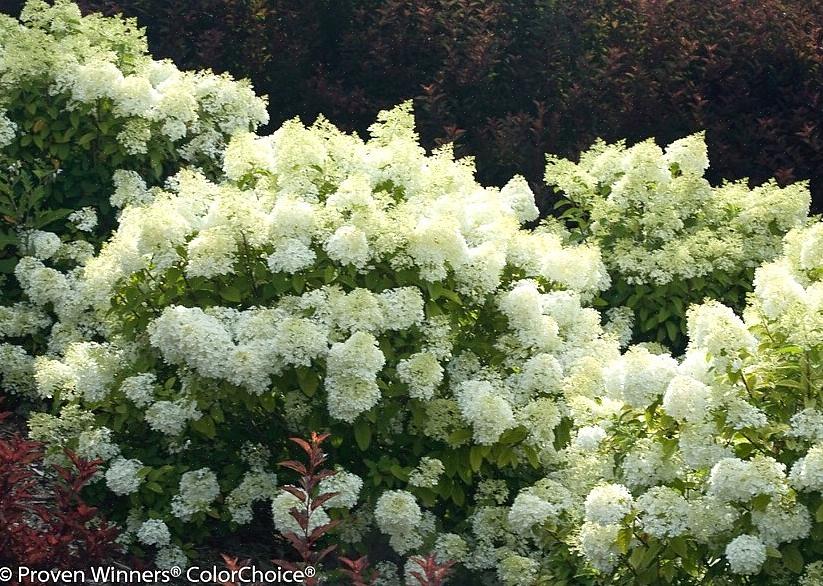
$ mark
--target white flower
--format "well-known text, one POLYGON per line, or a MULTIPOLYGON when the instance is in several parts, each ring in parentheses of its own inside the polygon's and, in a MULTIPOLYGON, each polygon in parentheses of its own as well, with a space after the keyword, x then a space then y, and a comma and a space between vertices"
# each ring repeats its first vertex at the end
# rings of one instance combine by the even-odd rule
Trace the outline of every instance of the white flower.
POLYGON ((12 143, 16 136, 17 124, 8 118, 7 114, 4 112, 0 112, 0 148, 3 148, 12 143))
MULTIPOLYGON (((272 510, 274 525, 278 532, 282 534, 293 532, 299 534, 303 532, 297 521, 291 513, 292 510, 305 511, 305 505, 298 497, 288 492, 282 490, 272 501, 272 510)), ((330 518, 322 506, 311 511, 308 527, 310 531, 329 522, 330 518)))
POLYGON ((685 498, 677 491, 668 487, 660 486, 652 488, 637 499, 636 504, 640 512, 639 517, 640 524, 644 531, 657 538, 674 537, 685 534, 688 528, 689 505, 685 498))
POLYGON ((55 233, 38 230, 33 230, 21 233, 21 242, 24 252, 38 259, 43 260, 51 258, 58 250, 62 243, 59 236, 55 233))
POLYGON ((325 245, 325 249, 330 258, 345 265, 352 265, 358 268, 363 268, 371 257, 371 254, 368 241, 365 233, 354 226, 342 226, 336 230, 325 245))
POLYGON ((673 358, 667 355, 659 355, 651 354, 646 348, 635 346, 627 351, 620 359, 603 367, 603 376, 607 393, 613 398, 621 400, 633 407, 644 409, 660 397, 676 374, 677 364, 673 358))
POLYGON ((152 429, 170 436, 175 436, 180 434, 185 429, 186 423, 190 420, 194 420, 199 419, 202 414, 198 410, 195 402, 190 400, 182 399, 175 401, 159 401, 152 404, 145 412, 145 420, 152 429))
POLYGON ((574 445, 581 450, 588 451, 596 450, 602 440, 604 440, 607 436, 606 430, 599 426, 585 426, 578 430, 574 439, 574 445))
POLYGON ((158 569, 165 570, 169 570, 174 567, 181 568, 186 568, 188 565, 188 558, 181 548, 175 545, 171 545, 160 549, 159 549, 155 558, 155 564, 158 569))
POLYGON ((142 373, 124 379, 120 386, 120 391, 131 401, 138 407, 145 407, 154 401, 154 387, 156 383, 156 376, 152 373, 142 373))
POLYGON ((197 470, 184 473, 181 477, 179 487, 179 493, 172 499, 172 513, 177 517, 185 521, 189 520, 195 513, 206 511, 214 500, 219 496, 220 490, 216 475, 206 467, 197 470))
POLYGON ((495 443, 506 430, 515 427, 516 423, 511 406, 507 401, 496 392, 493 385, 485 381, 467 381, 460 384, 456 393, 459 407, 461 414, 473 428, 475 441, 480 444, 489 445, 495 443))
POLYGON ((696 423, 702 421, 707 415, 711 400, 711 389, 700 381, 688 376, 678 375, 671 380, 663 397, 662 407, 665 412, 676 420, 696 423))
POLYGON ((352 509, 357 503, 358 498, 363 485, 362 479, 356 475, 343 470, 337 470, 334 475, 326 478, 321 481, 319 487, 320 494, 329 493, 339 493, 330 499, 325 503, 325 507, 330 508, 337 508, 352 509))
POLYGON ((397 366, 398 379, 409 385, 409 397, 419 399, 430 399, 434 394, 437 387, 443 379, 444 370, 434 355, 428 352, 420 352, 400 361, 397 366))
POLYGON ((737 458, 725 458, 716 463, 712 468, 708 483, 708 493, 725 502, 746 501, 761 494, 774 494, 782 492, 785 488, 785 466, 771 458, 758 455, 751 460, 744 461, 737 458))
POLYGON ((377 501, 374 512, 375 520, 380 531, 390 536, 392 547, 401 555, 419 545, 421 541, 417 531, 422 519, 422 513, 412 493, 400 490, 391 490, 383 492, 377 501))
POLYGON ((420 461, 417 467, 409 474, 409 484, 413 486, 422 487, 433 487, 438 484, 440 476, 445 472, 445 468, 441 460, 424 456, 420 461))
POLYGON ((762 566, 766 559, 766 547, 757 537, 750 535, 740 535, 730 542, 726 547, 725 554, 732 572, 736 574, 745 575, 751 575, 759 573, 762 566))
POLYGON ((78 440, 77 455, 87 460, 94 460, 98 459, 107 461, 119 455, 121 449, 114 443, 112 430, 105 427, 84 431, 79 435, 78 440))
POLYGON ((621 528, 619 524, 602 525, 597 523, 585 522, 580 529, 579 540, 579 548, 591 566, 600 572, 607 573, 611 572, 617 563, 620 554, 616 544, 618 534, 621 528))
POLYGON ((791 469, 789 477, 792 485, 799 490, 823 492, 823 445, 817 444, 810 448, 806 454, 795 462, 791 469))
POLYGON ((785 542, 789 542, 808 537, 812 526, 811 516, 808 509, 802 503, 788 503, 784 504, 778 500, 771 500, 764 511, 754 510, 751 515, 753 525, 757 528, 760 538, 766 546, 776 547, 785 542))
POLYGON ((96 210, 91 207, 85 207, 75 211, 68 216, 68 220, 73 223, 78 230, 86 232, 91 232, 96 227, 98 222, 96 210))
POLYGON ((607 525, 620 522, 631 510, 633 505, 633 499, 627 488, 618 484, 608 484, 594 487, 585 499, 585 517, 587 521, 607 525))
POLYGON ((226 504, 234 522, 241 524, 249 523, 252 519, 252 504, 257 501, 270 499, 279 493, 277 486, 277 478, 275 474, 262 471, 252 471, 245 474, 240 484, 230 492, 226 499, 226 504))
POLYGON ((510 586, 527 586, 535 583, 538 576, 539 566, 538 562, 528 557, 514 554, 505 557, 498 563, 497 570, 497 575, 503 585, 510 586))
POLYGON ((377 341, 372 335, 365 332, 356 332, 345 341, 333 344, 328 354, 325 386, 328 394, 327 401, 330 414, 335 418, 350 422, 354 420, 359 414, 372 408, 380 398, 380 392, 376 382, 376 374, 384 366, 385 358, 377 345, 377 341))
POLYGON ((152 545, 160 547, 164 547, 169 545, 171 536, 170 532, 167 526, 162 520, 156 519, 149 519, 142 523, 136 535, 138 541, 146 545, 152 545))
POLYGON ((143 463, 135 459, 127 459, 120 457, 111 462, 105 474, 106 484, 111 491, 118 495, 125 495, 133 493, 137 491, 144 478, 137 474, 143 467, 143 463))

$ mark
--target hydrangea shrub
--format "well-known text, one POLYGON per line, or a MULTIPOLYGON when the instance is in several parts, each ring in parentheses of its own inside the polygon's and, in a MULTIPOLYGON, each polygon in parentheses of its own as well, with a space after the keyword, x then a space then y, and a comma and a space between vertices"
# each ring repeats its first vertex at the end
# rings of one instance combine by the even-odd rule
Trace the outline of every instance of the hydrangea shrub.
MULTIPOLYGON (((113 228, 118 202, 110 202, 113 172, 120 169, 137 173, 150 184, 157 184, 184 164, 196 165, 211 176, 219 172, 224 144, 234 132, 253 130, 268 120, 265 100, 256 96, 249 84, 207 71, 183 72, 168 61, 154 60, 147 52, 145 36, 134 20, 96 15, 82 16, 79 7, 66 0, 49 4, 41 0, 28 0, 19 19, 0 14, 0 169, 0 272, 11 274, 20 256, 32 255, 44 259, 57 255, 57 263, 65 263, 78 254, 76 240, 96 242, 113 228), (44 230, 50 231, 49 247, 36 246, 44 230), (54 247, 62 241, 68 248, 54 247)), ((11 282, 3 286, 5 300, 12 296, 11 282)))
MULTIPOLYGON (((161 189, 124 181, 114 196, 134 203, 124 208, 116 233, 81 270, 62 275, 32 256, 22 259, 15 272, 31 306, 55 312, 59 319, 48 335, 48 354, 28 359, 37 395, 54 400, 60 415, 39 414, 31 419, 32 435, 58 449, 69 447, 108 461, 105 479, 111 505, 136 528, 141 521, 163 520, 173 539, 159 551, 163 560, 222 523, 247 523, 252 503, 274 497, 273 459, 284 453, 288 434, 324 429, 334 437, 332 459, 341 468, 328 490, 341 493, 317 514, 350 518, 340 537, 356 543, 387 542, 397 555, 425 554, 434 546, 474 569, 488 568, 485 520, 473 517, 476 505, 537 481, 556 459, 569 427, 567 400, 577 395, 592 355, 619 357, 617 338, 603 333, 599 312, 584 305, 610 283, 597 247, 566 244, 553 232, 521 228, 538 216, 532 193, 518 176, 501 188, 479 186, 470 160, 455 161, 447 147, 428 155, 418 145, 409 104, 379 116, 366 142, 321 120, 308 128, 293 120, 269 137, 240 134, 229 144, 223 164, 228 180, 216 184, 197 171, 180 172, 161 189)), ((288 532, 295 496, 284 492, 273 500, 274 527, 288 532)), ((5 367, 8 380, 26 379, 11 366, 5 367)))
POLYGON ((750 190, 745 181, 727 182, 715 188, 703 177, 710 163, 702 132, 676 141, 662 149, 650 139, 628 147, 622 142, 609 144, 599 141, 575 163, 549 155, 545 180, 565 196, 563 217, 572 223, 574 237, 597 245, 606 252, 603 257, 612 278, 612 286, 603 296, 604 305, 626 321, 625 307, 632 309, 636 339, 666 343, 680 352, 685 345, 686 308, 708 297, 722 301, 736 308, 742 308, 756 267, 780 254, 782 236, 805 220, 809 211, 810 199, 807 183, 802 182, 781 188, 773 180, 750 190))
POLYGON ((576 549, 604 580, 619 584, 699 583, 704 584, 819 584, 823 569, 823 413, 820 401, 822 327, 820 317, 823 265, 823 223, 793 230, 785 237, 785 255, 756 269, 754 292, 742 318, 717 301, 693 306, 688 313, 689 347, 680 361, 636 346, 603 367, 598 383, 598 410, 574 413, 573 440, 562 456, 565 461, 545 482, 562 483, 563 490, 543 491, 541 483, 519 493, 509 512, 508 525, 535 540, 535 559, 546 559, 550 546, 576 549))

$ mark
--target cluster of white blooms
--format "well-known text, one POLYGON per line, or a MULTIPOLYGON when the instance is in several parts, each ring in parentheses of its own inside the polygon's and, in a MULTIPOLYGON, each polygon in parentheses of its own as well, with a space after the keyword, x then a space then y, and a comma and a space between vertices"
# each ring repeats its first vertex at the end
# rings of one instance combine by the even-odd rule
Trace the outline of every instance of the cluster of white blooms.
POLYGON ((334 474, 322 480, 319 485, 319 490, 321 494, 326 493, 335 493, 337 494, 326 502, 325 506, 329 508, 339 508, 352 509, 357 503, 363 484, 362 479, 355 474, 342 470, 336 470, 334 474))
POLYGON ((170 532, 165 522, 158 519, 150 519, 143 522, 136 534, 137 540, 144 544, 156 546, 161 548, 169 545, 171 536, 170 532))
POLYGON ((252 519, 252 506, 255 502, 268 500, 278 493, 276 474, 263 471, 250 471, 245 474, 240 484, 229 493, 226 500, 227 506, 234 522, 241 524, 249 523, 252 519))
POLYGON ((409 476, 409 484, 413 486, 422 487, 433 487, 437 485, 441 476, 445 472, 445 468, 441 460, 425 456, 420 461, 417 467, 413 470, 409 476))
POLYGON ((144 479, 138 474, 143 468, 143 464, 138 460, 119 457, 111 462, 105 474, 106 484, 111 491, 118 495, 127 495, 136 491, 144 479))
POLYGON ((154 401, 154 388, 156 381, 156 376, 152 373, 143 373, 125 378, 122 382, 119 390, 132 402, 138 407, 145 407, 154 401))
MULTIPOLYGON (((38 0, 29 0, 23 10, 19 22, 5 15, 0 22, 0 46, 5 57, 0 64, 0 75, 5 90, 32 87, 67 101, 66 109, 73 111, 105 103, 123 127, 116 137, 126 154, 145 155, 150 145, 161 139, 174 143, 180 154, 190 161, 219 158, 227 137, 239 131, 247 131, 267 122, 266 101, 256 96, 248 83, 235 81, 228 75, 217 75, 210 72, 183 72, 168 61, 155 61, 147 54, 145 37, 134 21, 91 15, 83 17, 78 7, 67 0, 59 0, 51 7, 38 0)), ((14 138, 16 125, 5 114, 0 119, 0 145, 8 144, 14 138)), ((82 209, 73 220, 79 230, 91 230, 97 218, 82 209)))
POLYGON ((606 525, 619 522, 631 511, 633 504, 633 498, 627 488, 621 485, 613 484, 594 487, 585 500, 585 517, 587 521, 606 525))
POLYGON ((77 455, 87 460, 99 460, 107 461, 119 455, 120 449, 113 441, 113 433, 111 429, 104 427, 87 430, 81 433, 78 438, 77 455))
POLYGON ((644 531, 656 538, 675 537, 685 533, 688 529, 689 503, 678 491, 665 486, 656 486, 637 498, 637 507, 640 512, 639 522, 644 531))
POLYGON ((574 501, 570 492, 562 484, 550 479, 543 479, 533 486, 523 489, 515 498, 508 513, 508 522, 510 527, 515 533, 523 535, 527 534, 535 527, 539 527, 548 521, 557 521, 561 515, 574 507, 574 501))
POLYGON ((751 334, 742 320, 734 313, 732 309, 717 302, 710 302, 689 308, 688 319, 689 343, 691 347, 699 348, 711 358, 715 366, 719 368, 739 366, 740 353, 753 351, 757 342, 756 338, 751 334))
POLYGON ((85 207, 71 213, 68 217, 68 220, 73 223, 78 230, 86 232, 91 232, 97 226, 98 222, 97 214, 95 209, 91 207, 85 207))
POLYGON ((602 525, 597 523, 586 522, 581 526, 579 536, 579 549, 592 567, 601 572, 608 573, 614 569, 620 554, 616 545, 617 539, 621 526, 617 524, 602 525))
POLYGON ((532 558, 520 555, 513 554, 505 557, 497 564, 497 575, 503 585, 510 586, 519 586, 525 584, 532 584, 537 576, 539 567, 538 562, 532 558))
POLYGON ((149 406, 145 412, 145 419, 148 424, 153 430, 172 436, 179 435, 184 429, 188 421, 198 419, 201 415, 194 401, 183 399, 179 399, 175 401, 158 401, 149 406))
POLYGON ((335 418, 351 422, 361 413, 370 409, 377 403, 380 397, 380 392, 377 382, 377 375, 385 363, 385 357, 379 348, 377 339, 371 334, 360 331, 355 333, 345 341, 333 344, 328 353, 325 385, 328 395, 329 412, 335 418))
POLYGON ((600 140, 575 163, 549 156, 545 179, 588 215, 590 237, 611 251, 607 259, 608 266, 630 284, 664 284, 674 281, 707 275, 715 271, 738 273, 779 255, 781 234, 802 223, 809 212, 810 197, 806 183, 799 183, 781 189, 774 180, 751 190, 743 180, 713 188, 703 176, 708 164, 705 136, 700 133, 676 141, 661 150, 651 139, 627 148, 624 142, 608 145, 600 140))
POLYGON ((12 143, 16 136, 17 124, 8 118, 8 117, 4 112, 0 112, 0 149, 12 143))
POLYGON ((45 329, 51 325, 52 321, 50 317, 40 308, 26 303, 18 303, 11 306, 0 306, 0 338, 18 338, 33 334, 45 329))
POLYGON ((377 501, 374 512, 377 527, 384 533, 389 536, 392 548, 402 555, 422 544, 422 540, 418 531, 422 520, 422 512, 414 497, 411 493, 400 490, 384 491, 377 501))
MULTIPOLYGON (((272 516, 275 529, 281 534, 295 533, 300 534, 302 531, 296 519, 292 514, 292 511, 305 511, 305 504, 296 496, 290 492, 281 490, 279 494, 272 499, 272 516)), ((309 515, 308 529, 310 532, 317 528, 329 522, 330 518, 325 509, 321 506, 311 511, 309 515)))
POLYGON ((804 456, 798 459, 791 468, 790 475, 790 480, 793 486, 799 490, 816 491, 823 491, 823 445, 817 444, 809 449, 804 456))
POLYGON ((187 520, 197 513, 207 511, 211 505, 220 493, 220 488, 215 474, 209 468, 202 468, 197 470, 187 472, 182 475, 179 486, 179 492, 172 500, 172 511, 175 516, 183 520, 187 520))
POLYGON ((158 569, 165 570, 170 570, 173 568, 186 568, 188 565, 188 557, 182 549, 175 545, 170 545, 159 549, 155 558, 155 564, 158 569))
POLYGON ((23 232, 20 236, 21 250, 24 255, 31 256, 40 260, 45 260, 54 256, 59 249, 62 243, 60 238, 57 234, 40 230, 31 230, 23 232))
POLYGON ((750 575, 758 573, 762 565, 766 560, 767 553, 766 547, 758 537, 750 535, 740 535, 730 542, 726 547, 725 554, 732 572, 736 574, 750 575))
POLYGON ((605 389, 609 396, 636 408, 643 409, 660 398, 666 390, 669 384, 676 374, 677 364, 675 360, 667 355, 656 355, 639 346, 635 346, 630 349, 617 360, 604 366, 603 371, 605 389))
POLYGON ((505 398, 501 396, 493 384, 487 381, 467 381, 460 383, 457 392, 458 404, 461 414, 472 426, 474 433, 474 438, 477 443, 487 445, 494 444, 506 430, 513 428, 516 424, 511 405, 505 398))

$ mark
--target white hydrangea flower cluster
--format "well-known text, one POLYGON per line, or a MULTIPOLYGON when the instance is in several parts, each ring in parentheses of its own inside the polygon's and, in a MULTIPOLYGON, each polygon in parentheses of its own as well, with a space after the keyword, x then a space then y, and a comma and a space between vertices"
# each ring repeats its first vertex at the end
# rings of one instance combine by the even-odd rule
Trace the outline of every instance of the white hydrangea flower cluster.
POLYGON ((226 500, 227 506, 233 521, 241 525, 249 523, 253 517, 252 505, 256 502, 272 499, 279 491, 277 484, 277 476, 273 473, 262 471, 249 471, 244 475, 240 484, 229 493, 226 500))
POLYGON ((85 232, 91 232, 98 225, 97 211, 92 207, 85 207, 71 213, 68 217, 68 220, 79 230, 85 232))
POLYGON ((136 491, 143 482, 143 478, 138 473, 144 468, 143 463, 135 459, 127 459, 120 457, 111 462, 106 472, 105 477, 108 488, 117 495, 127 495, 136 491))
POLYGON ((322 480, 319 485, 319 490, 321 494, 326 493, 336 493, 336 495, 327 501, 324 505, 328 508, 337 508, 350 509, 354 508, 357 503, 363 484, 363 480, 357 475, 338 468, 333 475, 322 480))
POLYGON ((676 141, 661 150, 651 139, 628 147, 622 142, 610 145, 600 141, 581 156, 578 164, 549 156, 545 179, 588 215, 590 236, 611 251, 606 263, 629 284, 663 284, 707 275, 715 271, 738 274, 780 254, 780 235, 804 222, 809 210, 810 197, 806 183, 799 183, 781 189, 773 180, 751 190, 743 180, 713 188, 703 176, 709 164, 704 133, 699 133, 676 141))
POLYGON ((111 429, 104 427, 87 430, 81 433, 78 438, 77 455, 87 460, 97 460, 108 461, 120 454, 120 448, 113 441, 113 433, 111 429))
MULTIPOLYGON (((600 405, 595 410, 579 397, 572 399, 570 445, 560 453, 562 467, 551 474, 567 488, 578 516, 559 517, 559 534, 570 535, 592 569, 615 576, 629 569, 649 547, 661 547, 656 565, 668 555, 688 556, 699 572, 708 572, 717 559, 725 559, 727 573, 777 582, 779 574, 801 570, 797 552, 811 552, 820 521, 819 496, 823 491, 823 418, 818 407, 815 382, 823 373, 819 291, 823 270, 823 232, 819 223, 788 232, 784 255, 756 270, 755 290, 742 317, 713 300, 688 310, 689 344, 685 355, 677 359, 636 346, 601 365, 599 381, 591 382, 600 405), (699 545, 697 550, 682 546, 685 542, 699 545)), ((522 512, 526 499, 519 496, 509 510, 513 527, 521 519, 545 519, 538 502, 528 502, 532 517, 522 512)))
MULTIPOLYGON (((183 72, 169 62, 153 60, 148 54, 144 34, 134 21, 91 15, 83 17, 78 6, 66 0, 58 0, 52 7, 36 0, 30 0, 23 9, 19 23, 5 15, 0 26, 0 46, 4 55, 0 68, 4 89, 37 87, 56 99, 65 99, 68 111, 79 111, 105 103, 123 127, 116 138, 127 154, 146 155, 150 145, 161 139, 173 143, 184 159, 195 161, 219 158, 227 137, 239 131, 249 131, 268 121, 265 99, 257 97, 248 83, 235 81, 228 75, 217 75, 210 72, 183 72)), ((16 135, 16 124, 4 113, 0 118, 0 144, 6 146, 16 135)), ((96 223, 96 218, 88 209, 76 211, 72 220, 79 230, 89 231, 96 223)))
POLYGON ((411 493, 401 490, 384 491, 377 501, 374 512, 377 527, 385 534, 389 536, 392 548, 402 555, 418 547, 423 543, 419 531, 419 527, 423 518, 421 510, 414 497, 411 493))
POLYGON ((187 472, 182 475, 179 486, 179 493, 172 499, 172 513, 177 517, 185 521, 190 519, 196 513, 207 511, 211 505, 221 492, 216 475, 209 468, 202 468, 197 470, 187 472))
POLYGON ((149 519, 142 523, 135 536, 142 544, 156 546, 161 548, 169 545, 171 536, 170 532, 165 522, 158 519, 149 519))
POLYGON ((179 399, 175 401, 158 401, 150 405, 145 412, 145 419, 151 429, 171 436, 175 436, 182 433, 188 421, 199 419, 202 414, 198 409, 194 401, 183 399, 179 399))
POLYGON ((413 470, 409 476, 409 484, 418 487, 426 487, 430 488, 437 485, 441 476, 445 471, 445 467, 440 459, 424 456, 420 461, 417 467, 413 470))

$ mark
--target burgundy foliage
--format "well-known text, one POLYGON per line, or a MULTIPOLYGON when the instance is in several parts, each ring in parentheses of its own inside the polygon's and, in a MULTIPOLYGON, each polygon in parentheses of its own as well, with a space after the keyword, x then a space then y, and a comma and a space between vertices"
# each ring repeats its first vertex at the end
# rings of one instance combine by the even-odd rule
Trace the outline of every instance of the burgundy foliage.
MULTIPOLYGON (((100 461, 85 461, 66 451, 71 466, 66 467, 54 466, 54 479, 46 474, 43 480, 35 470, 43 455, 42 444, 14 435, 9 438, 0 438, 0 566, 16 567, 23 566, 38 569, 79 569, 105 561, 116 551, 114 540, 119 532, 99 515, 97 509, 86 504, 80 493, 97 471, 100 461)), ((9 413, 0 413, 0 422, 8 417, 9 413)))

